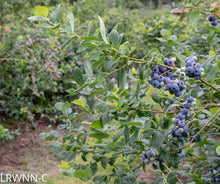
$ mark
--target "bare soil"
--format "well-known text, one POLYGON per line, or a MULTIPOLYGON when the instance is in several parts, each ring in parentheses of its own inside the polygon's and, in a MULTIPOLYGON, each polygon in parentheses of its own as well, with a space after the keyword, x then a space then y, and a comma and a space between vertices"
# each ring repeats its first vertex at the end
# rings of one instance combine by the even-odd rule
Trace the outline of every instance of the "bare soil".
MULTIPOLYGON (((56 128, 54 124, 50 122, 45 118, 35 121, 36 129, 33 129, 30 123, 24 122, 20 122, 20 132, 23 134, 15 137, 13 140, 10 140, 5 143, 0 143, 0 173, 21 174, 29 173, 36 174, 41 174, 46 173, 50 176, 58 175, 58 166, 59 162, 56 157, 54 157, 52 151, 46 149, 46 145, 50 144, 44 141, 39 138, 39 133, 44 132, 48 126, 48 125, 52 125, 53 129, 56 128)), ((15 125, 12 125, 12 129, 15 128, 15 125)))
MULTIPOLYGON (((51 143, 40 139, 39 137, 39 133, 44 132, 50 124, 52 127, 52 129, 56 129, 56 125, 48 120, 47 118, 43 118, 35 121, 36 129, 34 129, 30 123, 26 122, 17 122, 10 125, 9 129, 16 129, 18 124, 19 124, 21 135, 16 137, 12 140, 10 140, 5 143, 0 143, 0 174, 28 174, 28 173, 41 175, 44 174, 48 174, 47 178, 58 178, 49 183, 61 184, 59 183, 70 183, 74 184, 79 182, 73 180, 62 178, 58 179, 60 174, 58 166, 60 163, 54 155, 53 150, 49 150, 45 147, 51 143)), ((146 165, 146 172, 142 172, 142 174, 137 178, 141 180, 147 181, 147 183, 152 183, 152 181, 159 177, 148 168, 152 165, 146 165)), ((7 125, 11 123, 7 123, 7 125)))

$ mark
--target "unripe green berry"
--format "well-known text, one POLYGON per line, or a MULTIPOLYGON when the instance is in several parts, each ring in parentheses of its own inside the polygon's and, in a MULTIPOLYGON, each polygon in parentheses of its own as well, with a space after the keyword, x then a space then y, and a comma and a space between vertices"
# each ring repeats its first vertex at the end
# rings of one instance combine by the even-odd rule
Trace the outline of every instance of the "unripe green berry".
POLYGON ((194 102, 191 103, 192 107, 196 107, 196 103, 194 102))
POLYGON ((191 57, 195 60, 199 59, 195 56, 191 57))
POLYGON ((186 67, 181 67, 181 71, 185 71, 186 69, 186 67))
POLYGON ((170 104, 168 100, 167 102, 166 100, 165 105, 169 105, 170 104))
POLYGON ((200 76, 202 77, 206 74, 204 72, 201 72, 200 76))
POLYGON ((181 70, 181 69, 178 68, 176 71, 177 74, 180 74, 181 70))
POLYGON ((183 132, 183 128, 179 128, 179 132, 183 132))
POLYGON ((164 86, 164 82, 160 82, 160 86, 163 87, 164 86))
POLYGON ((174 56, 173 58, 170 59, 173 60, 175 63, 176 59, 174 56))

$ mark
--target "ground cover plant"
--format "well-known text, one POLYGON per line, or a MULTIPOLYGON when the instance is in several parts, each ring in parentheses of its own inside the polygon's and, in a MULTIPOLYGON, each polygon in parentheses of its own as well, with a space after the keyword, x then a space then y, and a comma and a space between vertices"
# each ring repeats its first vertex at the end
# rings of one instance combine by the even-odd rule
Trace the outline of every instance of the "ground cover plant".
POLYGON ((48 130, 40 134, 40 138, 53 143, 48 147, 54 149, 61 162, 59 166, 60 170, 63 174, 80 179, 86 183, 147 183, 139 179, 140 174, 144 172, 149 163, 153 165, 152 170, 160 176, 152 183, 218 183, 220 179, 220 145, 219 141, 220 111, 219 57, 220 29, 218 21, 220 17, 219 9, 210 7, 211 1, 183 1, 178 9, 190 8, 188 15, 178 17, 171 14, 164 14, 160 17, 139 19, 137 10, 131 10, 133 16, 129 17, 126 11, 120 14, 116 9, 110 10, 98 0, 89 3, 89 10, 84 0, 74 3, 75 9, 68 8, 65 4, 59 5, 51 11, 47 6, 39 6, 33 10, 33 14, 26 21, 33 36, 25 44, 25 59, 21 56, 19 65, 14 59, 10 65, 4 60, 5 81, 2 80, 3 94, 8 94, 12 92, 4 102, 9 113, 27 116, 31 122, 35 113, 50 115, 52 120, 59 119, 58 129, 64 129, 62 141, 58 141, 59 135, 55 130, 48 130), (10 72, 18 78, 7 85, 7 80, 10 72), (19 70, 24 70, 27 76, 19 74, 19 70), (21 85, 21 90, 13 90, 17 85, 21 85), (97 14, 95 6, 101 10, 97 14), (109 171, 102 173, 100 168, 109 171), (12 94, 16 94, 11 102, 12 94))

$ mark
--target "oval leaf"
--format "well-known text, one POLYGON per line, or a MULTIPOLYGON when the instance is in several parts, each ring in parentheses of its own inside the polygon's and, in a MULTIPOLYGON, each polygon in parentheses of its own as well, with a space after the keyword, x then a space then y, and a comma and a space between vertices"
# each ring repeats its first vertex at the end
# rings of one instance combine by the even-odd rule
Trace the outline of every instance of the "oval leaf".
POLYGON ((49 12, 49 9, 45 6, 40 6, 36 8, 34 14, 34 15, 38 16, 47 17, 49 12))

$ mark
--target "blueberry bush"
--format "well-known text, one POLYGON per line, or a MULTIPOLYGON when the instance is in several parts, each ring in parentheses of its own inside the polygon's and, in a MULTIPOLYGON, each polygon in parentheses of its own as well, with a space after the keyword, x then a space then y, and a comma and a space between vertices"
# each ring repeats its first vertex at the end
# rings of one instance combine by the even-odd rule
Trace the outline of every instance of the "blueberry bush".
MULTIPOLYGON (((145 170, 145 166, 151 161, 153 165, 152 170, 160 175, 153 183, 218 183, 220 179, 220 144, 218 139, 220 122, 219 111, 220 90, 219 81, 220 74, 219 69, 220 65, 219 54, 219 38, 220 30, 218 25, 219 11, 216 7, 211 10, 206 8, 201 2, 188 1, 180 6, 181 9, 189 8, 188 21, 176 19, 174 27, 180 31, 175 33, 166 26, 153 28, 152 21, 146 22, 147 26, 152 25, 151 30, 145 28, 141 34, 147 34, 149 50, 142 51, 124 38, 118 25, 105 24, 102 18, 98 17, 99 29, 95 29, 90 21, 85 31, 76 31, 74 14, 70 11, 66 13, 66 24, 62 25, 57 18, 60 10, 60 5, 49 17, 41 12, 48 11, 46 7, 37 7, 42 10, 27 19, 34 21, 38 21, 41 27, 58 30, 65 35, 63 46, 74 49, 74 52, 80 55, 80 63, 72 68, 72 86, 65 91, 73 99, 69 102, 63 100, 55 104, 55 108, 61 113, 56 114, 62 122, 58 125, 58 129, 65 129, 61 143, 57 141, 59 136, 57 132, 49 130, 40 134, 41 139, 54 141, 50 148, 54 149, 61 160, 60 170, 63 174, 79 178, 90 183, 146 183, 146 181, 140 181, 138 177, 145 170), (195 41, 191 43, 188 35, 183 35, 185 30, 181 31, 183 27, 198 39, 202 40, 201 50, 197 52, 192 48, 200 49, 195 41), (104 174, 97 172, 100 167, 104 169, 110 169, 110 173, 104 174), (157 40, 158 47, 150 48, 153 39, 157 40), (133 57, 140 51, 145 55, 141 57, 133 57), (76 162, 80 156, 84 163, 76 162), (155 33, 150 33, 152 29, 157 29, 155 33), (107 25, 111 26, 110 31, 107 25), (88 158, 93 160, 88 162, 88 158)), ((142 41, 138 46, 145 45, 142 41)))
POLYGON ((220 116, 220 86, 219 82, 220 56, 219 46, 220 44, 219 9, 210 7, 211 1, 198 1, 188 0, 179 6, 178 10, 190 9, 189 13, 178 17, 171 14, 163 14, 159 17, 145 18, 141 19, 138 15, 141 11, 135 10, 120 12, 120 7, 109 10, 100 0, 90 1, 83 0, 74 3, 73 8, 65 4, 59 5, 55 8, 40 5, 32 10, 33 16, 29 17, 21 31, 28 39, 14 36, 14 40, 1 46, 3 51, 0 70, 4 77, 0 81, 1 89, 1 106, 9 115, 24 116, 33 121, 33 114, 37 113, 61 120, 58 129, 63 129, 62 142, 58 141, 59 136, 58 132, 50 129, 40 134, 41 139, 53 142, 49 147, 54 149, 61 161, 60 170, 63 174, 79 178, 84 182, 100 184, 109 183, 121 184, 126 183, 147 183, 138 178, 148 165, 152 163, 152 170, 160 176, 152 183, 181 183, 197 184, 208 183, 218 183, 220 179, 220 145, 219 138, 220 116), (20 49, 11 49, 11 53, 7 53, 7 48, 17 48, 18 44, 20 49), (102 169, 109 171, 103 174, 102 169))

